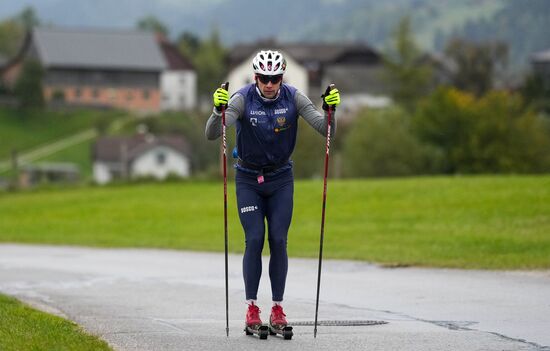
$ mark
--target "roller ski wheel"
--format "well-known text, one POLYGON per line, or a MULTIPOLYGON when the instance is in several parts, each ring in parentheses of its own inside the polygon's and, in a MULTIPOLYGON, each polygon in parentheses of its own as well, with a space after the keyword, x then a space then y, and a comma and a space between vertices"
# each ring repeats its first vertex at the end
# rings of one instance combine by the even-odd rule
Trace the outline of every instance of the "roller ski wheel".
POLYGON ((246 335, 258 335, 259 338, 263 340, 267 339, 267 338, 269 334, 269 330, 268 326, 262 325, 249 326, 247 325, 244 330, 246 335))
POLYGON ((286 340, 291 340, 293 336, 293 328, 292 326, 284 325, 279 326, 275 325, 270 325, 269 327, 269 331, 270 335, 280 335, 286 340))

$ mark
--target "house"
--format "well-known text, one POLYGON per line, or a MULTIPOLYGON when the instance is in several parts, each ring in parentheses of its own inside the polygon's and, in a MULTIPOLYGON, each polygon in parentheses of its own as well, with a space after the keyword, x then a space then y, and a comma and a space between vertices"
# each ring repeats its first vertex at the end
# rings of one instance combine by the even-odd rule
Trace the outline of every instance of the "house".
POLYGON ((0 74, 6 86, 13 87, 25 60, 37 60, 44 69, 43 87, 46 101, 72 105, 118 108, 140 112, 157 112, 164 109, 187 109, 194 108, 196 104, 196 74, 192 66, 178 51, 175 47, 164 39, 158 40, 153 33, 129 30, 34 28, 28 35, 19 54, 0 68, 0 74))
MULTIPOLYGON (((40 63, 44 70, 43 86, 46 101, 60 100, 69 105, 76 105, 110 107, 149 112, 160 111, 161 94, 159 85, 161 72, 166 68, 166 63, 153 35, 149 33, 132 31, 93 30, 48 28, 34 28, 28 36, 27 45, 23 46, 24 60, 36 60, 40 63)), ((12 64, 11 72, 19 70, 25 61, 21 59, 12 64)), ((13 83, 12 78, 8 82, 13 83)))
POLYGON ((164 35, 157 34, 157 41, 164 57, 167 65, 166 69, 161 73, 161 91, 162 97, 161 106, 162 110, 185 110, 194 109, 197 105, 197 75, 191 62, 179 52, 176 46, 169 42, 164 35))
POLYGON ((145 177, 151 177, 161 180, 173 175, 180 177, 190 177, 191 166, 189 146, 183 137, 174 135, 162 135, 156 136, 145 132, 134 136, 120 136, 100 137, 93 146, 93 173, 94 181, 99 184, 105 184, 118 179, 127 179, 145 177))
POLYGON ((544 90, 550 91, 550 49, 534 53, 531 56, 531 62, 533 70, 534 75, 541 78, 544 90))
MULTIPOLYGON (((231 51, 229 58, 229 64, 231 71, 230 78, 234 71, 248 65, 249 72, 251 72, 251 59, 257 51, 267 48, 278 50, 284 53, 287 61, 292 60, 307 70, 307 93, 315 103, 328 84, 333 83, 344 93, 340 110, 354 109, 358 104, 379 107, 387 106, 391 101, 389 97, 389 88, 382 75, 383 69, 382 57, 376 50, 365 44, 359 43, 296 43, 282 44, 272 40, 268 40, 249 44, 236 45, 231 51)), ((288 62, 288 71, 292 66, 292 62, 288 62)), ((285 80, 289 81, 291 77, 285 75, 285 80)))

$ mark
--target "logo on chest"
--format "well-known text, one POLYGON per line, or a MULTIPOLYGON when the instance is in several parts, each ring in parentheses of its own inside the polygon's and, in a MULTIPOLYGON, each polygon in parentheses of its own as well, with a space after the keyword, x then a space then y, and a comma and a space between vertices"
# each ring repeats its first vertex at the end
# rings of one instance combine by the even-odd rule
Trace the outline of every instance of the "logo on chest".
POLYGON ((289 129, 291 127, 287 123, 286 117, 282 116, 284 117, 277 117, 276 120, 277 124, 274 129, 275 132, 278 133, 285 130, 289 129))

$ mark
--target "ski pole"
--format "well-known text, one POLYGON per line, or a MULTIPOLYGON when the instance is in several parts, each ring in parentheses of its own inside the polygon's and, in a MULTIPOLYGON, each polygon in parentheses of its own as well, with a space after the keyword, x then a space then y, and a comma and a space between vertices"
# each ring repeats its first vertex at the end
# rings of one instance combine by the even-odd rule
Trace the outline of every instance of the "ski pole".
MULTIPOLYGON (((229 322, 228 293, 228 239, 227 216, 227 159, 226 152, 227 154, 226 133, 225 106, 222 103, 221 107, 222 121, 222 133, 223 155, 223 171, 224 193, 224 230, 225 252, 225 292, 226 314, 226 336, 229 337, 229 322)), ((221 84, 221 88, 228 90, 229 86, 229 82, 221 84)))
MULTIPOLYGON (((327 124, 326 147, 325 163, 324 176, 324 188, 323 193, 322 214, 321 224, 320 241, 320 248, 319 252, 318 273, 317 288, 316 301, 315 316, 314 329, 314 338, 316 338, 317 331, 319 299, 320 287, 321 275, 322 261, 323 247, 324 233, 325 213, 326 205, 327 183, 328 170, 329 154, 330 147, 331 125, 331 120, 332 108, 329 104, 327 112, 327 124)), ((330 84, 322 98, 329 94, 331 90, 335 88, 335 84, 330 84)))

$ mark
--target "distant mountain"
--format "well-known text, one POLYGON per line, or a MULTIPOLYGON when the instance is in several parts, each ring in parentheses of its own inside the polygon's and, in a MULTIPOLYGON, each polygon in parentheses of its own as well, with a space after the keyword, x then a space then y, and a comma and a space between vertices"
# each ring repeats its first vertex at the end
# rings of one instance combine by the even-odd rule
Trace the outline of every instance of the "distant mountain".
POLYGON ((523 1, 510 1, 493 16, 489 19, 469 20, 459 28, 455 29, 451 35, 463 37, 476 41, 499 40, 507 43, 510 47, 510 52, 509 56, 511 67, 526 67, 530 54, 537 51, 542 51, 550 48, 550 1, 546 0, 525 0, 523 1))
POLYGON ((0 18, 15 14, 26 5, 33 6, 43 21, 65 26, 88 26, 133 27, 139 18, 149 15, 155 15, 171 29, 171 34, 175 36, 186 30, 205 36, 214 28, 219 28, 223 40, 230 44, 237 42, 248 42, 259 38, 272 37, 287 41, 309 40, 320 41, 334 41, 341 40, 368 41, 377 45, 383 42, 401 17, 408 14, 412 15, 419 30, 418 35, 426 47, 431 47, 434 30, 447 32, 469 20, 491 15, 502 6, 502 0, 321 0, 280 0, 271 2, 250 0, 158 0, 154 1, 146 0, 27 0, 24 5, 20 0, 1 0, 0 5, 0 18))
POLYGON ((384 48, 394 27, 403 16, 411 15, 416 39, 424 49, 441 49, 448 38, 456 34, 467 38, 504 39, 509 42, 513 64, 524 65, 531 51, 550 46, 548 15, 550 11, 550 0, 370 0, 282 0, 274 1, 238 0, 116 0, 27 0, 23 5, 21 0, 1 0, 0 5, 0 18, 8 17, 20 11, 26 5, 32 5, 43 22, 64 26, 132 28, 140 18, 149 15, 157 16, 170 30, 171 36, 175 38, 185 30, 203 36, 208 35, 214 27, 218 29, 224 44, 228 46, 238 42, 248 42, 268 37, 284 41, 357 41, 366 42, 380 49, 384 48))

